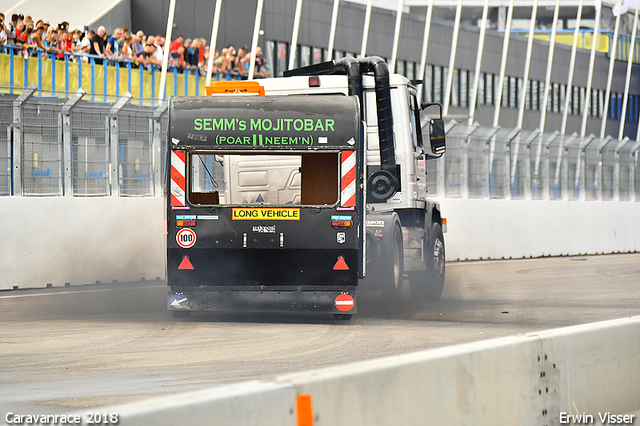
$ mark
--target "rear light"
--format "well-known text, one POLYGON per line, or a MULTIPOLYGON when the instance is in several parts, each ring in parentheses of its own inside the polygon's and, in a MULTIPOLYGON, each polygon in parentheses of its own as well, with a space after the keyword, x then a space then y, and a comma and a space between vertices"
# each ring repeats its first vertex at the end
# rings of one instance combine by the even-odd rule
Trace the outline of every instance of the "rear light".
POLYGON ((196 225, 196 220, 177 220, 176 222, 176 226, 179 227, 195 227, 196 225))
POLYGON ((348 221, 342 220, 332 220, 332 226, 335 227, 351 227, 352 225, 352 223, 349 219, 348 221))
POLYGON ((179 227, 195 227, 196 225, 196 216, 194 215, 177 215, 176 218, 176 226, 179 227))
POLYGON ((309 79, 309 87, 320 87, 320 78, 317 76, 310 76, 309 79))
POLYGON ((332 227, 337 227, 335 228, 344 227, 351 227, 352 225, 352 216, 342 216, 334 215, 332 216, 331 217, 331 223, 332 227))

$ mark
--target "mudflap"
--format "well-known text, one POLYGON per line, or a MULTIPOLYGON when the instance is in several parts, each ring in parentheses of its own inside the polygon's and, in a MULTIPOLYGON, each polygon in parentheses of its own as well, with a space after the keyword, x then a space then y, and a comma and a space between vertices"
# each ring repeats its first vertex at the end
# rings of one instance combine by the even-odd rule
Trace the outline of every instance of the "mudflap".
POLYGON ((357 313, 357 300, 355 287, 351 286, 337 289, 315 288, 306 289, 298 287, 268 288, 254 289, 256 288, 232 288, 203 287, 175 288, 169 291, 167 308, 171 311, 188 311, 239 312, 272 313, 327 314, 347 314, 351 315, 357 313))

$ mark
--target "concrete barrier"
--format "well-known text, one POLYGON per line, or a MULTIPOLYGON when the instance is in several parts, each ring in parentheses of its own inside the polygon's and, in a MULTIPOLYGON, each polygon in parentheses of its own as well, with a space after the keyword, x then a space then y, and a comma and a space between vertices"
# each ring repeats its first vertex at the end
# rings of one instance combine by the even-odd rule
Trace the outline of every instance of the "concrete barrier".
POLYGON ((132 198, 90 197, 2 197, 0 240, 0 289, 44 287, 48 284, 55 286, 86 284, 97 282, 134 281, 165 277, 164 256, 164 200, 157 197, 132 198))
POLYGON ((637 237, 640 233, 640 203, 604 201, 564 201, 439 198, 443 214, 448 219, 448 231, 445 237, 447 252, 447 260, 492 259, 608 253, 640 251, 640 241, 637 237))
POLYGON ((570 416, 582 416, 583 424, 595 424, 608 413, 615 416, 638 412, 640 403, 640 317, 628 318, 458 345, 277 377, 273 381, 252 382, 107 408, 99 408, 100 412, 120 413, 120 425, 254 425, 340 426, 375 425, 553 425, 569 423, 570 416), (296 408, 296 397, 310 395, 311 408, 310 412, 296 408))
MULTIPOLYGON (((0 270, 2 274, 0 289, 34 287, 57 286, 103 282, 164 278, 164 199, 157 197, 136 198, 24 197, 3 197, 0 220, 3 226, 0 232, 0 270)), ((537 201, 439 198, 443 213, 448 220, 448 232, 445 236, 448 260, 513 258, 640 251, 640 220, 640 203, 623 202, 537 201)))

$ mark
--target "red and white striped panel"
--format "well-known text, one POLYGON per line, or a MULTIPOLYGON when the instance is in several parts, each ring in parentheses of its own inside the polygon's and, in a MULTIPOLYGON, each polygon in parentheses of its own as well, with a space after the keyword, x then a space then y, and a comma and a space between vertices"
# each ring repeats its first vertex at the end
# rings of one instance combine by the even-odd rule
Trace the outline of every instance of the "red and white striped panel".
POLYGON ((341 151, 342 158, 341 161, 341 206, 346 207, 355 207, 356 203, 356 155, 355 151, 341 151))
POLYGON ((179 150, 175 151, 172 151, 171 156, 171 207, 186 207, 185 185, 186 163, 185 164, 186 154, 184 150, 179 150))

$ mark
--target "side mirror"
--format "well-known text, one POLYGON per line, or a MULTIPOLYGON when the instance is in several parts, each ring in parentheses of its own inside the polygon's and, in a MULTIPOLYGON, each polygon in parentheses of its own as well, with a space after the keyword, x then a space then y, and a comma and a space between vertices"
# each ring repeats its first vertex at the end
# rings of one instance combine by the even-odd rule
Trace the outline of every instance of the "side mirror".
POLYGON ((430 144, 432 153, 436 155, 440 155, 445 153, 446 149, 445 133, 445 127, 444 120, 441 118, 437 119, 431 119, 429 125, 430 144))
POLYGON ((440 116, 436 119, 430 119, 429 124, 429 132, 431 152, 432 155, 440 156, 446 152, 446 133, 444 121, 442 117, 442 108, 440 104, 436 103, 421 103, 421 109, 425 109, 432 106, 439 106, 440 116))

